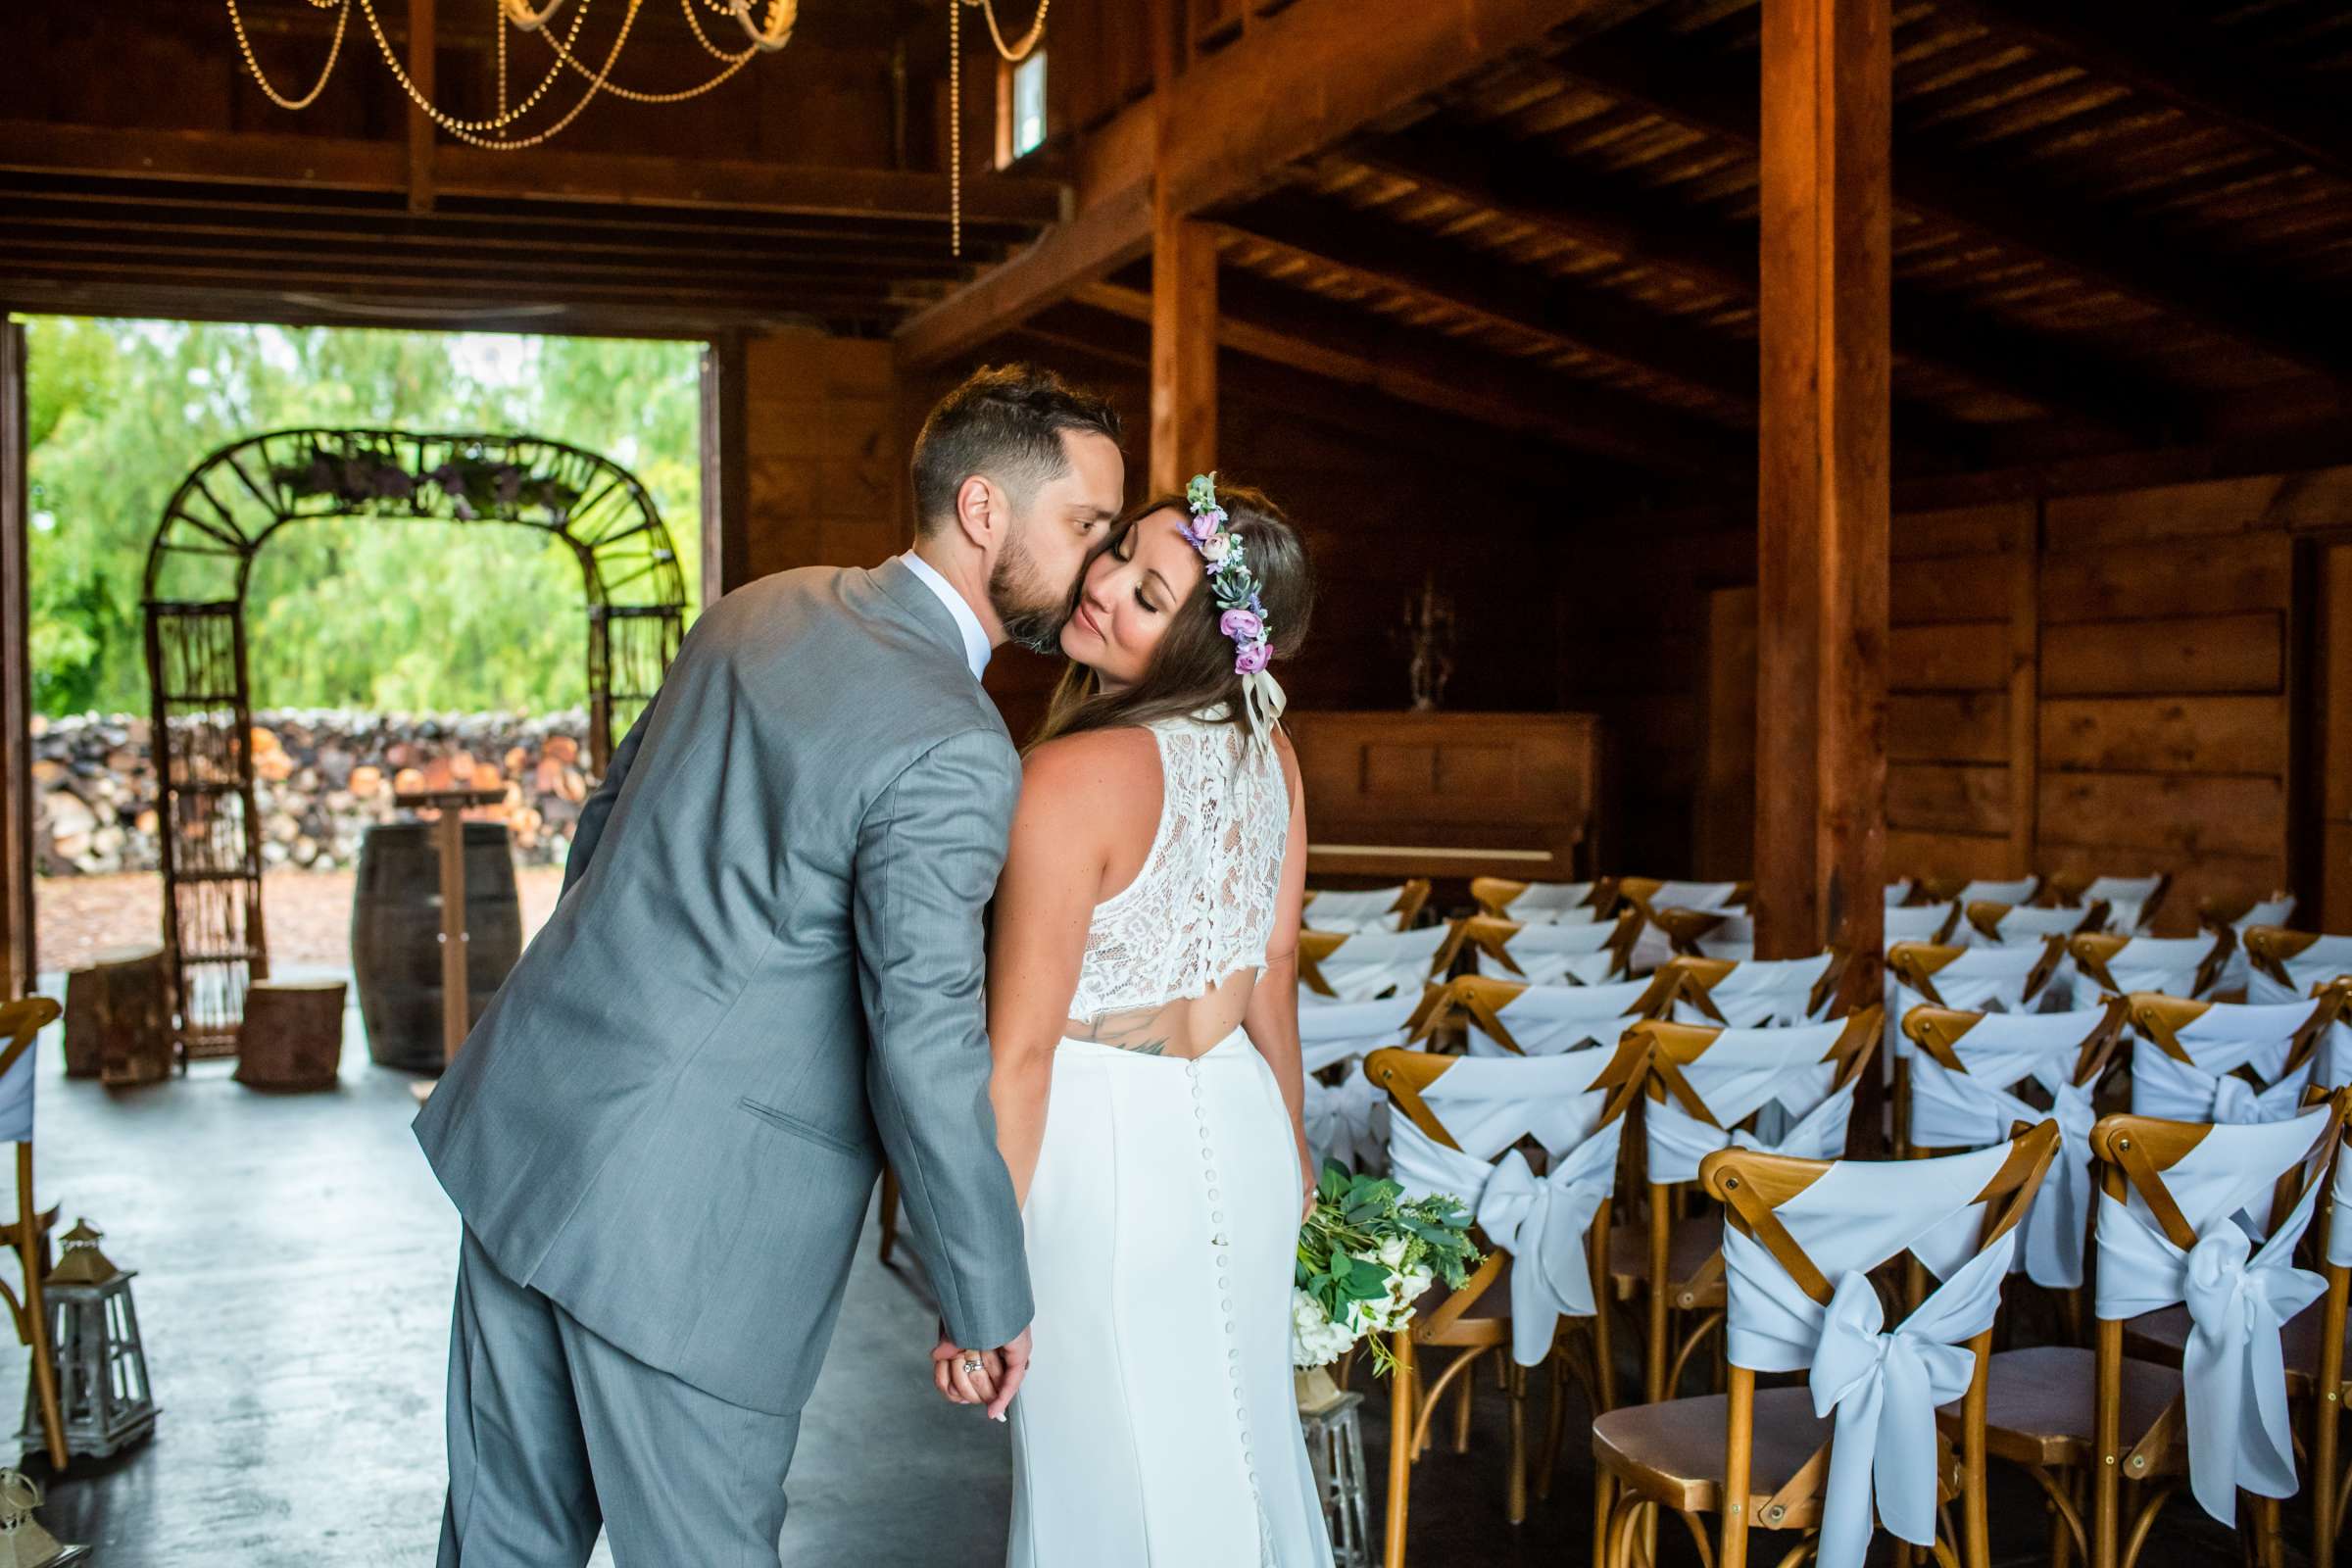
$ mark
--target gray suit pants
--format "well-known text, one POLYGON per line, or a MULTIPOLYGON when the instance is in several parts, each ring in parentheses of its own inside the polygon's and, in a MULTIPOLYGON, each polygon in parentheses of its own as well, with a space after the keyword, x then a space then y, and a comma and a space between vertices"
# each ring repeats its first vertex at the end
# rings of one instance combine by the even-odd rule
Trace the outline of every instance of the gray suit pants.
POLYGON ((601 1524, 609 1533, 617 1568, 775 1568, 786 1502, 783 1484, 796 1445, 800 1416, 761 1413, 726 1402, 626 1354, 587 1330, 549 1298, 503 1275, 468 1230, 461 1252, 448 1385, 449 1484, 438 1568, 578 1568, 589 1558, 601 1524))

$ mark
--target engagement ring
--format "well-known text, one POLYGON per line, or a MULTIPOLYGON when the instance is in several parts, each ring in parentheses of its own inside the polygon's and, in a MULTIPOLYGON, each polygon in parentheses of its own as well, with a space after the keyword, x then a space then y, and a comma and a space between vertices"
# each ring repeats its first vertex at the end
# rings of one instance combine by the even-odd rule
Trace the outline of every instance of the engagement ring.
POLYGON ((984 1371, 984 1362, 978 1358, 965 1358, 962 1363, 963 1370, 968 1374, 977 1375, 984 1371))

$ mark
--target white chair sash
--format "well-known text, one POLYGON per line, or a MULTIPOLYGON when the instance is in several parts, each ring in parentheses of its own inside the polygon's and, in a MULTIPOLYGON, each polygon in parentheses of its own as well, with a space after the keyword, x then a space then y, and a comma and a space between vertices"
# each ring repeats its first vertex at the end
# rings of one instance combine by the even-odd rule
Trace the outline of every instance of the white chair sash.
POLYGON ((2191 1492, 2209 1514, 2227 1525, 2234 1522, 2239 1488, 2267 1497, 2287 1497, 2297 1489, 2279 1328, 2325 1293, 2324 1279, 2292 1264, 2292 1252, 2310 1221, 2319 1189, 2309 1184, 2296 1206, 2257 1249, 2237 1215, 2264 1198, 2280 1174, 2303 1158, 2328 1120, 2325 1109, 2268 1126, 2218 1126, 2163 1177, 2198 1241, 2184 1251, 2166 1237, 2135 1191, 2127 1203, 2100 1195, 2096 1313, 2103 1320, 2125 1319, 2185 1303, 2192 1327, 2183 1350, 2182 1371, 2191 1492))
POLYGON ((2250 984, 2250 965, 2242 943, 2243 933, 2256 926, 2283 926, 2290 922, 2296 901, 2291 895, 2283 895, 2277 898, 2261 901, 2230 924, 2238 939, 2225 964, 2215 990, 2226 993, 2248 991, 2250 984))
MULTIPOLYGON (((1552 1055, 1598 1046, 1614 1046, 1638 1019, 1632 1009, 1648 988, 1648 982, 1639 980, 1605 985, 1584 986, 1534 985, 1495 1008, 1496 1016, 1526 1056, 1552 1055)), ((1502 1056, 1513 1054, 1474 1022, 1467 1032, 1467 1049, 1472 1055, 1502 1056)))
POLYGON ((1843 1161, 1774 1212, 1835 1288, 1826 1309, 1798 1287, 1763 1245, 1729 1225, 1723 1238, 1727 1280, 1727 1352, 1734 1365, 1765 1372, 1807 1371, 1816 1415, 1835 1418, 1817 1556, 1820 1568, 1860 1568, 1876 1517, 1896 1537, 1922 1545, 1934 1543, 1937 1516, 1936 1409, 1964 1395, 1976 1371, 1970 1341, 1991 1326, 2016 1241, 2015 1231, 1976 1251, 1983 1214, 1972 1202, 2008 1154, 2004 1147, 1941 1159, 1886 1163, 1843 1161), (1906 1248, 1944 1280, 1898 1327, 1888 1331, 1866 1270, 1906 1248))
POLYGON ((1417 998, 1431 973, 1437 953, 1448 934, 1442 925, 1404 932, 1371 931, 1350 934, 1318 967, 1337 1000, 1354 1002, 1373 1000, 1393 991, 1417 998))
POLYGON ((1490 954, 1475 946, 1471 948, 1477 972, 1541 985, 1596 985, 1605 982, 1617 961, 1617 954, 1608 945, 1617 928, 1614 923, 1565 923, 1525 927, 1502 944, 1517 971, 1494 961, 1490 954))
POLYGON ((1405 1027, 1420 999, 1418 994, 1355 1003, 1326 1002, 1321 1006, 1301 1011, 1298 1021, 1302 1069, 1311 1075, 1350 1058, 1368 1055, 1373 1050, 1405 1045, 1405 1027))
POLYGON ((1409 1199, 1445 1192, 1466 1203, 1493 1244, 1512 1254, 1511 1306, 1514 1360, 1533 1367, 1548 1353, 1561 1315, 1589 1316, 1594 1310, 1586 1235, 1612 1191, 1623 1116, 1600 1122, 1609 1091, 1587 1088, 1595 1068, 1589 1060, 1463 1058, 1422 1090, 1423 1100, 1462 1147, 1448 1150, 1403 1116, 1394 1118, 1391 1152, 1393 1175, 1409 1199), (1541 1177, 1512 1144, 1530 1135, 1547 1152, 1549 1169, 1541 1177))
POLYGON ((1886 908, 1890 910, 1905 904, 1916 886, 1910 878, 1898 878, 1884 884, 1884 904, 1886 908))
POLYGON ((2134 1040, 2132 1058, 2132 1107, 2134 1113, 2177 1120, 2240 1124, 2281 1120, 2296 1113, 2318 1054, 2294 1073, 2281 1077, 2297 1031, 2310 1019, 2312 1003, 2269 1004, 2215 1004, 2176 1032, 2176 1039, 2193 1060, 2182 1063, 2146 1039, 2134 1040), (2249 1067, 2265 1086, 2258 1088, 2235 1074, 2238 1067, 2249 1067))
MULTIPOLYGON (((1708 990, 1708 996, 1725 1023, 1738 1027, 1790 1026, 1819 1020, 1819 1014, 1809 1009, 1812 994, 1835 960, 1834 955, 1825 953, 1806 958, 1743 961, 1708 990)), ((1689 1002, 1676 1003, 1675 1021, 1703 1024, 1716 1022, 1703 1009, 1689 1002)))
POLYGON ((1832 1158, 1843 1150, 1858 1074, 1833 1090, 1840 1063, 1822 1059, 1846 1028, 1843 1019, 1790 1028, 1736 1028, 1722 1030, 1702 1055, 1677 1069, 1713 1120, 1691 1114, 1671 1097, 1648 1102, 1643 1115, 1650 1181, 1661 1184, 1695 1180, 1700 1160, 1718 1149, 1740 1147, 1813 1158, 1832 1158), (1762 1125, 1752 1133, 1737 1125, 1768 1107, 1776 1108, 1782 1127, 1762 1125))
POLYGON ((1596 885, 1591 881, 1572 883, 1533 883, 1502 907, 1507 918, 1526 924, 1585 923, 1599 917, 1600 912, 1588 905, 1596 885))
MULTIPOLYGON (((1710 883, 1668 881, 1646 896, 1650 911, 1672 907, 1706 912, 1740 912, 1740 907, 1731 902, 1739 887, 1736 882, 1710 883)), ((1636 940, 1632 954, 1632 964, 1636 973, 1649 973, 1673 956, 1673 946, 1664 931, 1645 921, 1636 940)))
POLYGON ((2010 880, 1977 879, 1966 883, 1956 898, 1964 905, 1974 902, 1996 902, 2015 906, 2029 904, 2039 889, 2039 877, 2028 876, 2020 879, 2010 880))
POLYGON ((2321 936, 2311 947, 2282 963, 2291 983, 2284 986, 2258 966, 2251 969, 2247 1002, 2279 1004, 2308 999, 2315 987, 2352 973, 2352 935, 2321 936))
POLYGON ((2352 1268, 2352 1161, 2338 1156, 2333 1169, 2330 1185, 2330 1213, 2324 1259, 2330 1266, 2352 1268))
POLYGON ((31 1141, 34 1135, 36 1061, 40 1049, 37 1037, 0 1078, 0 1143, 19 1143, 31 1141))
POLYGON ((2120 935, 2133 935, 2145 925, 2147 901, 2155 897, 2163 881, 2161 876, 2132 877, 2098 876, 2088 884, 2081 898, 2083 906, 2105 903, 2108 906, 2106 929, 2120 935))
MULTIPOLYGON (((1943 1006, 1968 1011, 2003 1013, 2021 1012, 2029 1005, 2024 991, 2046 950, 2040 942, 2014 945, 1968 947, 1948 964, 1929 977, 1943 1006)), ((1899 1021, 1913 1007, 1931 1004, 1929 997, 1901 982, 1891 969, 1887 970, 1886 1044, 1891 1055, 1909 1058, 1913 1052, 1909 1042, 1899 1031, 1899 1021)), ((2047 992, 2036 992, 2033 1004, 2040 1005, 2047 992)))
POLYGON ((1946 926, 1957 924, 1957 910, 1952 903, 1943 903, 1886 909, 1884 913, 1884 942, 1889 946, 1898 941, 1933 942, 1945 932, 1946 926))
POLYGON ((1304 909, 1303 924, 1312 929, 1337 933, 1396 930, 1396 906, 1405 890, 1400 886, 1362 891, 1318 891, 1304 909))
POLYGON ((2221 937, 2210 933, 2200 937, 2168 939, 2133 936, 2107 960, 2107 970, 2122 994, 2148 992, 2182 998, 2197 997, 2196 979, 2221 937))
POLYGON ((1326 1160, 1335 1161, 1351 1171, 1377 1171, 1385 1167, 1390 1135, 1387 1096, 1359 1071, 1348 1071, 1333 1086, 1309 1075, 1303 1082, 1302 1121, 1309 1148, 1319 1169, 1326 1160))
POLYGON ((2030 1280, 2050 1289, 2076 1289, 2082 1285, 2093 1182, 2089 1134, 2097 1118, 2090 1090, 2071 1082, 2081 1046, 2105 1019, 2102 1009, 2076 1012, 1986 1017, 1976 1024, 1953 1047, 1967 1070, 1954 1073, 1924 1051, 1911 1055, 1911 1141, 1916 1147, 1977 1149, 2007 1141, 2015 1123, 2055 1119, 2062 1135, 2059 1149, 2024 1223, 2018 1257, 2030 1280), (2046 1112, 2017 1096, 2015 1086, 2030 1079, 2040 1084, 2053 1102, 2046 1112))

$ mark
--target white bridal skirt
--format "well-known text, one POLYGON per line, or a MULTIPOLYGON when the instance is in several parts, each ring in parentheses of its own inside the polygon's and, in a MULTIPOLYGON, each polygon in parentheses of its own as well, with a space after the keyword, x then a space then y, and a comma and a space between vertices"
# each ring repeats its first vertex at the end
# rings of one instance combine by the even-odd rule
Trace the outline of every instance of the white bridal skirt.
POLYGON ((1154 1056, 1065 1038, 1056 1049, 1043 1150, 1023 1213, 1035 1304, 1033 1364, 1010 1411, 1015 1469, 1008 1568, 1326 1568, 1332 1554, 1297 1413, 1291 1363, 1291 1303, 1302 1187, 1292 1127, 1270 1069, 1239 1029, 1197 1059, 1154 1056))

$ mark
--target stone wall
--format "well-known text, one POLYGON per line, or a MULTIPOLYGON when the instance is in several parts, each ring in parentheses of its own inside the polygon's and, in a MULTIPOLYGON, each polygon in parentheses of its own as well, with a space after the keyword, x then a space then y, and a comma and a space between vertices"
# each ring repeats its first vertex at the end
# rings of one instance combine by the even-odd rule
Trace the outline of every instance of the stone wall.
MULTIPOLYGON (((578 709, 550 714, 389 714, 340 710, 279 710, 257 713, 253 741, 264 865, 328 868, 355 865, 367 827, 399 816, 391 799, 395 790, 462 786, 506 789, 503 805, 470 815, 509 823, 518 864, 561 864, 589 785, 584 773, 586 714, 578 709)), ((158 789, 145 716, 86 716, 34 722, 34 841, 41 874, 68 875, 157 869, 158 789)))

